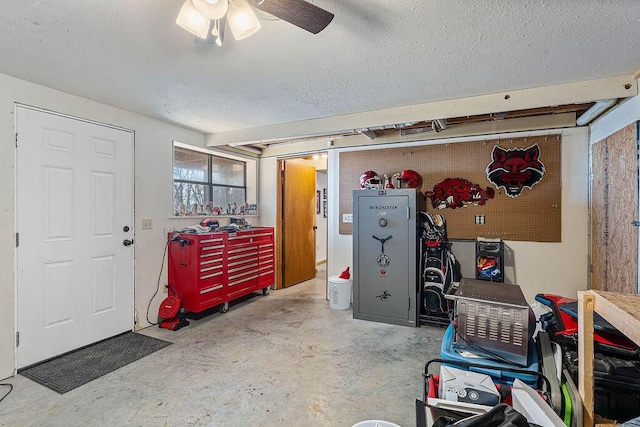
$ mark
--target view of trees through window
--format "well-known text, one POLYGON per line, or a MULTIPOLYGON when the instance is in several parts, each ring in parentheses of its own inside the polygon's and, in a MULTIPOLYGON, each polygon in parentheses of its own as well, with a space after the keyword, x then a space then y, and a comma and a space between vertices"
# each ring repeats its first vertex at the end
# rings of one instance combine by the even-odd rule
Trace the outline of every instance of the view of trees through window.
POLYGON ((248 213, 249 207, 246 202, 246 166, 244 162, 212 155, 179 147, 174 147, 174 216, 219 215, 231 215, 248 213))

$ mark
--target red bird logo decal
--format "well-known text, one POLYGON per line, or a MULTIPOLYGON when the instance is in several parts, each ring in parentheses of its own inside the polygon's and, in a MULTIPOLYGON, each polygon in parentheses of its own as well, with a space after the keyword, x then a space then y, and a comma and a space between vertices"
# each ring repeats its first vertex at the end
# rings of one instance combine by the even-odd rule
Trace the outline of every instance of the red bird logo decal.
POLYGON ((506 150, 496 145, 493 149, 492 154, 493 161, 487 166, 486 171, 487 179, 494 184, 497 189, 504 188, 506 195, 513 198, 520 196, 524 188, 531 188, 536 184, 541 181, 545 172, 544 164, 540 160, 540 150, 538 145, 534 143, 531 147, 524 149, 517 148, 506 150))
POLYGON ((433 191, 429 191, 425 192, 425 197, 430 198, 433 207, 438 209, 464 207, 469 204, 484 205, 486 200, 494 198, 494 190, 488 186, 485 191, 477 184, 461 178, 448 178, 435 185, 433 191))

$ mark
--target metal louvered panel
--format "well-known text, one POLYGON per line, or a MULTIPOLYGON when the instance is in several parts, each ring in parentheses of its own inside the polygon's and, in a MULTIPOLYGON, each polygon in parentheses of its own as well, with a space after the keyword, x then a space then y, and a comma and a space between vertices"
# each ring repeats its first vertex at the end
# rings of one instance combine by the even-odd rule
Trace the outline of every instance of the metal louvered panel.
POLYGON ((457 327, 456 332, 460 339, 456 341, 456 346, 462 348, 467 347, 471 351, 484 349, 503 358, 522 366, 527 366, 527 356, 529 341, 529 307, 519 287, 515 285, 507 285, 463 278, 454 297, 456 301, 455 312, 457 327))

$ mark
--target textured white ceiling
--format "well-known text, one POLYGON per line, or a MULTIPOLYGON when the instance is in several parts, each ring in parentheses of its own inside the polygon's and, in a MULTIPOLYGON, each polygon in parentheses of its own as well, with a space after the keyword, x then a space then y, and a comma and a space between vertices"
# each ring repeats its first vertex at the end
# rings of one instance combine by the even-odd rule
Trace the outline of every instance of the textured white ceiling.
POLYGON ((232 130, 506 91, 630 74, 640 69, 640 1, 636 0, 494 0, 311 0, 317 5, 336 14, 332 23, 317 36, 279 20, 262 20, 263 29, 248 39, 236 42, 229 32, 222 48, 212 45, 194 45, 193 36, 174 24, 183 0, 4 0, 0 2, 0 72, 9 75, 122 108, 208 132, 232 130))

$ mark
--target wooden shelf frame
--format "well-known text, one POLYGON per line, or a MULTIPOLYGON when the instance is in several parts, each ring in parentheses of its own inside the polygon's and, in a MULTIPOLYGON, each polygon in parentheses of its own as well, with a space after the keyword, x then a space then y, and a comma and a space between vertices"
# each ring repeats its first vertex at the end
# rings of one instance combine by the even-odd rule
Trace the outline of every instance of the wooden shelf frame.
POLYGON ((640 295, 632 294, 625 294, 596 290, 578 291, 578 335, 579 381, 579 391, 583 401, 584 409, 584 426, 594 426, 594 337, 594 313, 598 313, 606 320, 635 343, 640 345, 640 295))

